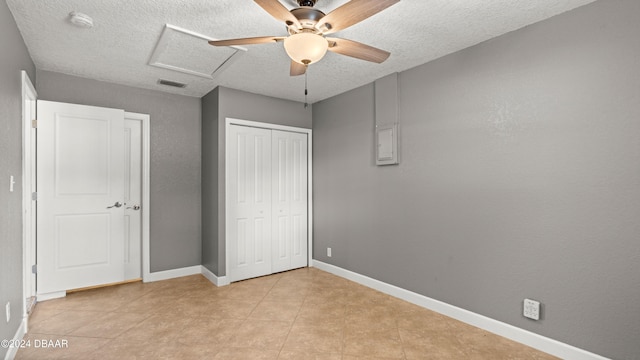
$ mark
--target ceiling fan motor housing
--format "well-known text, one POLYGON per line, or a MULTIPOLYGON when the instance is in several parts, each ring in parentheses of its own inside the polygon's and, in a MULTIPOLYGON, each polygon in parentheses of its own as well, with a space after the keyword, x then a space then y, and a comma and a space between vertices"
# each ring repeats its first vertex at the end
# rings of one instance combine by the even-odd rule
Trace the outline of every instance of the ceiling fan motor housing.
POLYGON ((312 8, 308 7, 302 7, 291 10, 291 12, 299 21, 303 29, 312 30, 316 31, 315 26, 321 18, 325 17, 325 13, 317 9, 312 8))

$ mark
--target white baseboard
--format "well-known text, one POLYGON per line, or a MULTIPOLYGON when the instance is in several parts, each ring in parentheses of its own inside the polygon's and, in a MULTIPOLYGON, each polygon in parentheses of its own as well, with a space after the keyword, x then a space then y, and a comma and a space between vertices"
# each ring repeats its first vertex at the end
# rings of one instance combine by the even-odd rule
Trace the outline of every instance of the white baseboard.
POLYGON ((65 297, 66 295, 66 291, 57 291, 59 292, 54 292, 42 294, 37 294, 36 296, 36 300, 37 302, 55 299, 65 297))
POLYGON ((537 334, 467 310, 398 287, 339 267, 313 259, 313 266, 321 270, 325 271, 406 301, 496 334, 547 353, 564 359, 583 360, 607 360, 607 358, 537 334))
POLYGON ((181 268, 149 273, 143 276, 143 282, 152 282, 171 279, 181 277, 193 275, 197 274, 201 274, 201 265, 197 265, 188 267, 181 268))
POLYGON ((218 286, 222 286, 229 285, 228 277, 224 276, 220 277, 217 276, 205 267, 201 265, 194 266, 157 272, 150 273, 143 278, 143 282, 152 282, 166 280, 190 275, 201 274, 215 285, 218 286))
POLYGON ((224 276, 218 277, 212 272, 204 266, 203 267, 202 265, 201 270, 202 275, 215 285, 219 287, 229 285, 228 277, 224 276))
MULTIPOLYGON (((24 317, 12 340, 13 340, 13 344, 18 343, 22 340, 26 333, 28 317, 24 317)), ((5 360, 13 360, 15 357, 17 353, 18 349, 18 347, 9 347, 5 355, 5 360)))

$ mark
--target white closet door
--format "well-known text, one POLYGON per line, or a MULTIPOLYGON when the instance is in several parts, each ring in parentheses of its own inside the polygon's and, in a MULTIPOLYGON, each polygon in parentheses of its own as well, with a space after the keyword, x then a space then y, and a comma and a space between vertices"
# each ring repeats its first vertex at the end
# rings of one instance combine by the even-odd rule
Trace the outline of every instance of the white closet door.
POLYGON ((278 272, 307 266, 307 183, 307 134, 272 130, 272 177, 273 181, 272 190, 273 215, 272 246, 272 272, 278 272))
POLYGON ((229 143, 227 148, 230 153, 228 157, 229 185, 228 199, 229 211, 227 215, 227 231, 229 238, 228 263, 230 282, 271 274, 271 140, 271 130, 233 125, 229 128, 228 138, 229 143))

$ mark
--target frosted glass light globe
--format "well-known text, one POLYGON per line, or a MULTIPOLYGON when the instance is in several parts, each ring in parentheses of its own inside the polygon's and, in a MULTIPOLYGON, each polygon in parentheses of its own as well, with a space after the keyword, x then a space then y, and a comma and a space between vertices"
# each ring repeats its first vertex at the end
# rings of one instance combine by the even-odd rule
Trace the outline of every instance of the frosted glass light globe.
POLYGON ((328 43, 326 39, 320 35, 312 33, 304 33, 304 32, 289 36, 284 41, 284 48, 288 55, 292 60, 301 64, 308 65, 317 62, 325 55, 328 48, 328 43))

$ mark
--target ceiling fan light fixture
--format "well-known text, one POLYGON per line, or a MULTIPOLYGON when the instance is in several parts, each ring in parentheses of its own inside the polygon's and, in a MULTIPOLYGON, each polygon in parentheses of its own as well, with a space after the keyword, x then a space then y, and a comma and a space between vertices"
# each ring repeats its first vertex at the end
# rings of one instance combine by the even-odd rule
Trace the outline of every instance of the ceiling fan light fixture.
POLYGON ((284 41, 284 48, 289 57, 295 62, 306 65, 312 64, 323 58, 327 51, 328 47, 328 42, 323 36, 312 33, 304 32, 302 33, 294 34, 288 37, 284 41))

